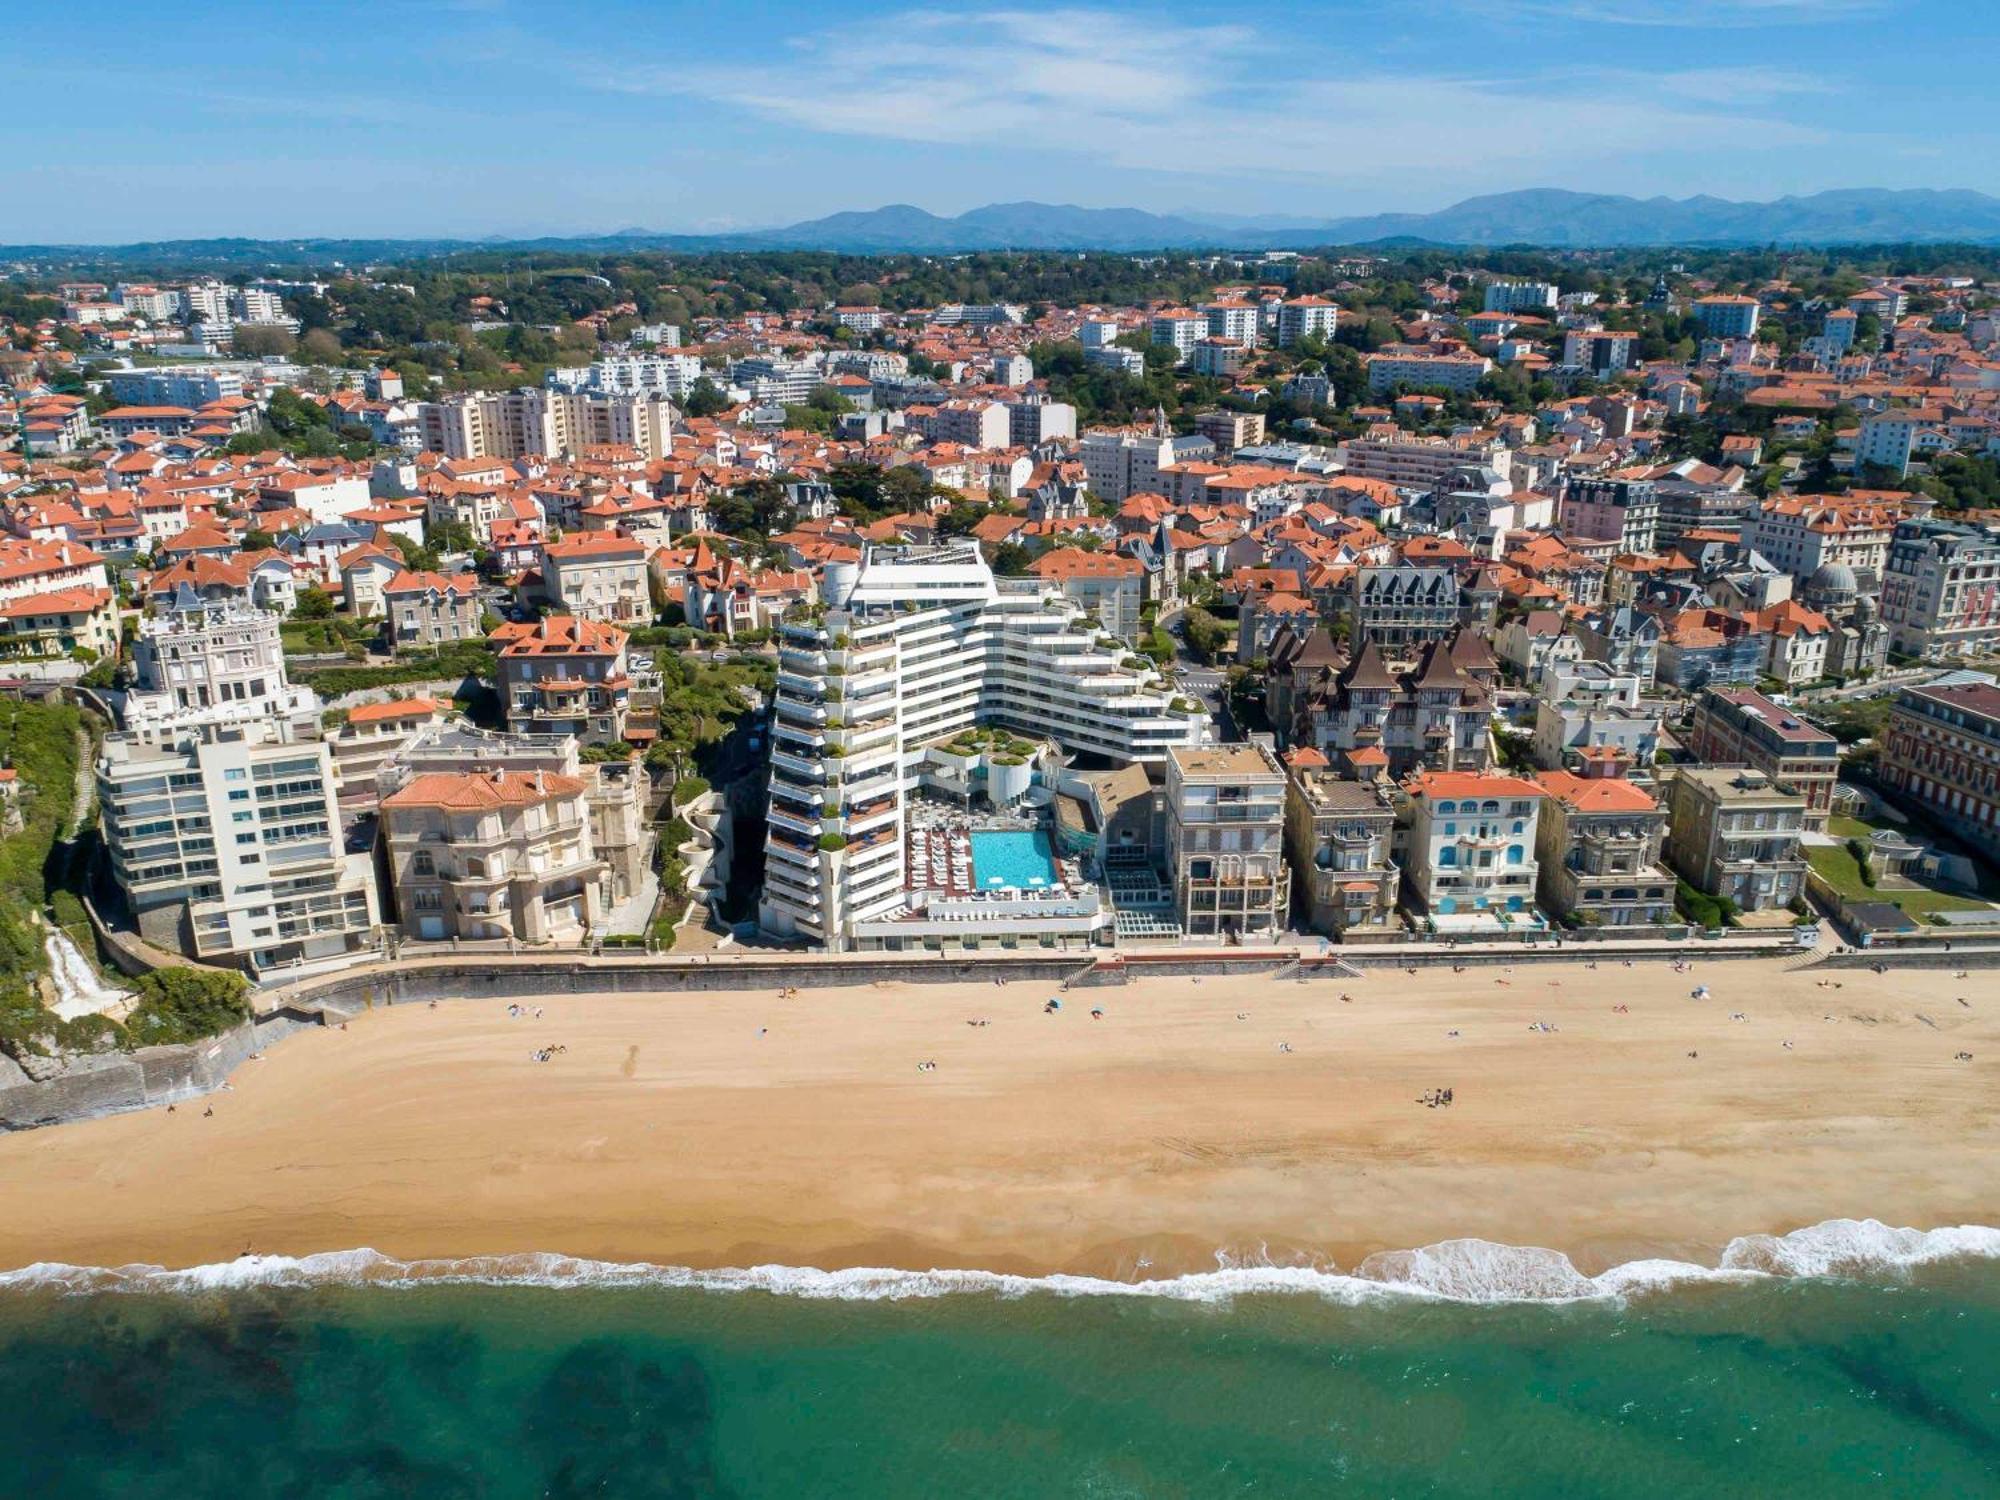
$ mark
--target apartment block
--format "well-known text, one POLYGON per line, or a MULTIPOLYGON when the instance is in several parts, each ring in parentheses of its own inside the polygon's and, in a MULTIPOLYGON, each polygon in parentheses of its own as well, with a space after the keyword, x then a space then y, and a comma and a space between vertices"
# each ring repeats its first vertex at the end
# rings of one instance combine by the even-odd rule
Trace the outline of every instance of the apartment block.
POLYGON ((498 687, 510 731, 522 734, 572 736, 585 743, 610 744, 623 738, 631 703, 632 678, 627 650, 628 633, 615 626, 565 615, 549 615, 531 625, 505 627, 496 637, 503 642, 498 657, 498 687))
MULTIPOLYGON (((551 369, 545 378, 545 385, 571 392, 597 391, 614 394, 658 393, 676 401, 683 401, 704 373, 700 358, 691 354, 633 354, 608 357, 586 366, 551 369)), ((678 330, 673 330, 677 344, 678 330)))
POLYGON ((1788 907, 1803 895, 1807 865, 1799 849, 1806 811, 1804 798, 1779 789, 1767 774, 1747 768, 1699 767, 1681 769, 1672 784, 1667 852, 1672 864, 1688 882, 1709 895, 1727 898, 1747 913, 1788 907))
POLYGON ((1904 689, 1899 695, 1882 737, 1878 774, 1882 781, 1991 854, 2000 853, 2000 687, 1978 683, 1904 689))
POLYGON ((1358 780, 1335 772, 1322 752, 1305 747, 1287 753, 1286 844, 1304 925, 1312 932, 1342 939, 1390 932, 1394 924, 1402 872, 1392 857, 1396 813, 1385 788, 1378 780, 1358 780))
POLYGON ((1755 336, 1760 322, 1761 307, 1756 298, 1742 295, 1717 295, 1697 299, 1692 308, 1704 335, 1711 338, 1730 339, 1747 339, 1755 336))
MULTIPOLYGON (((1200 743, 1204 719, 1196 705, 1175 700, 1149 662, 1130 665, 1129 648, 1105 633, 1053 584, 1037 578, 997 579, 972 541, 928 547, 867 546, 860 564, 829 564, 822 584, 824 606, 781 625, 761 926, 775 935, 838 949, 854 945, 856 928, 904 909, 904 801, 923 778, 930 747, 974 726, 991 725, 1117 764, 1163 765, 1171 747, 1200 743)), ((1027 767, 1006 768, 1026 785, 1027 767)))
POLYGON ((1716 766, 1743 765, 1765 774, 1779 789, 1799 795, 1805 804, 1805 828, 1818 832, 1826 827, 1839 770, 1839 745, 1833 736, 1799 718, 1795 713, 1752 689, 1710 687, 1698 699, 1687 747, 1699 761, 1716 766))
POLYGON ((1745 514, 1741 528, 1742 544, 1802 582, 1812 579, 1824 567, 1844 567, 1852 571, 1857 586, 1865 593, 1877 589, 1895 530, 1905 514, 1900 506, 1839 496, 1772 496, 1756 501, 1745 514))
POLYGON ((1338 305, 1330 300, 1312 296, 1287 299, 1278 310, 1276 333, 1279 347, 1289 349, 1309 335, 1331 341, 1337 332, 1339 310, 1338 305))
POLYGON ((1619 774, 1619 763, 1606 757, 1583 775, 1558 770, 1540 772, 1535 779, 1545 793, 1537 830, 1540 902, 1549 913, 1589 926, 1627 926, 1670 921, 1674 913, 1675 879, 1662 863, 1666 814, 1652 794, 1619 774))
POLYGON ((653 611, 648 576, 648 546, 636 538, 613 532, 578 532, 544 544, 542 551, 542 594, 552 608, 562 613, 593 622, 630 626, 651 621, 653 611))
POLYGON ((1456 568, 1399 563, 1391 566, 1359 568, 1355 573, 1348 602, 1354 641, 1374 642, 1391 653, 1412 650, 1453 634, 1460 624, 1461 586, 1456 568))
POLYGON ((1564 337, 1562 363, 1567 366, 1586 370, 1598 378, 1607 378, 1621 374, 1630 367, 1636 334, 1630 332, 1599 330, 1570 330, 1564 337))
POLYGON ((1210 335, 1209 320, 1205 314, 1186 309, 1169 309, 1153 315, 1148 324, 1150 340, 1153 344, 1170 346, 1176 350, 1182 363, 1186 363, 1191 359, 1195 346, 1210 335))
POLYGON ((1618 551, 1626 553, 1649 553, 1655 548, 1660 504, 1655 484, 1649 480, 1608 478, 1570 481, 1564 488, 1559 518, 1564 536, 1574 544, 1594 542, 1615 543, 1618 551))
POLYGON ((418 405, 418 428, 423 448, 448 458, 517 457, 528 455, 562 455, 598 445, 630 446, 650 459, 670 457, 674 408, 664 392, 651 390, 626 392, 524 388, 505 392, 470 392, 418 405))
POLYGON ((1483 290, 1483 311, 1509 313, 1539 313, 1553 311, 1558 304, 1560 293, 1555 284, 1499 281, 1488 283, 1483 290))
POLYGON ((331 759, 325 743, 298 739, 282 720, 197 724, 154 743, 126 733, 106 736, 95 771, 110 872, 146 940, 201 962, 232 965, 260 973, 292 963, 328 960, 366 947, 376 920, 374 882, 368 854, 346 849, 334 795, 331 759))
POLYGON ((1078 454, 1084 464, 1090 491, 1111 504, 1121 504, 1134 493, 1160 493, 1163 471, 1177 464, 1209 460, 1216 454, 1213 440, 1201 434, 1171 434, 1158 422, 1151 428, 1098 429, 1085 432, 1078 454))
POLYGON ((1291 875, 1284 854, 1287 777, 1275 754, 1263 744, 1245 743, 1207 748, 1173 747, 1167 757, 1166 797, 1169 853, 1177 919, 1187 936, 1274 937, 1289 924, 1291 875))
POLYGON ((1226 339, 1246 349, 1256 347, 1260 341, 1261 325, 1261 310, 1256 303, 1238 299, 1226 299, 1207 304, 1201 309, 1206 321, 1206 336, 1213 338, 1226 339))
POLYGON ((1510 477, 1513 454, 1497 441, 1398 434, 1352 439, 1340 450, 1347 477, 1380 480, 1404 489, 1430 490, 1457 471, 1468 468, 1491 468, 1503 479, 1510 477))
POLYGON ((1365 356, 1370 392, 1378 395, 1400 387, 1415 391, 1441 390, 1469 395, 1492 368, 1491 362, 1482 356, 1408 355, 1377 353, 1365 356))
POLYGON ((1902 521, 1894 529, 1883 567, 1880 603, 1882 621, 1888 626, 1890 652, 1927 661, 1984 654, 2000 646, 2000 529, 1940 520, 1916 519, 1902 521))
POLYGON ((1195 420, 1196 430, 1214 444, 1218 455, 1226 458, 1240 448, 1257 446, 1265 441, 1265 419, 1262 413, 1215 410, 1198 414, 1195 420))

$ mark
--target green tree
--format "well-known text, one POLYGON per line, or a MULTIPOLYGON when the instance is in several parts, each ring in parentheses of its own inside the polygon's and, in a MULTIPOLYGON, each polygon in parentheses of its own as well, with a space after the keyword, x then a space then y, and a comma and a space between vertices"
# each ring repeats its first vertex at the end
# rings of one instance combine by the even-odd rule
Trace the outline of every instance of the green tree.
POLYGON ((682 405, 684 414, 691 418, 708 418, 728 409, 729 403, 721 390, 711 378, 703 376, 695 381, 682 405))
POLYGON ((1205 662, 1214 663, 1229 655, 1234 643, 1234 635, 1228 624, 1199 606, 1187 610, 1183 619, 1184 636, 1190 648, 1205 662))
POLYGON ((292 615, 293 619, 305 621, 331 619, 335 612, 334 601, 328 593, 316 584, 309 584, 299 592, 292 615))
POLYGON ((1000 576, 1015 577, 1026 576, 1033 558, 1026 547, 1016 542, 1008 541, 1000 543, 993 551, 991 562, 994 572, 1000 576))

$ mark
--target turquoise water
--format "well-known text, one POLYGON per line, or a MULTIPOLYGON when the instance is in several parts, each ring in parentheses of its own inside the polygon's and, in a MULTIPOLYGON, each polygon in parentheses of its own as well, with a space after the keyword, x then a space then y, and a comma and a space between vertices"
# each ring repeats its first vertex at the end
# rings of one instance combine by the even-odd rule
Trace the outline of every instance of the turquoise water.
POLYGON ((0 1494, 11 1497, 240 1496, 1025 1497, 1394 1496, 1843 1497, 1982 1496, 2000 1491, 2000 1270, 1979 1262, 1929 1267, 1876 1280, 1778 1279, 1675 1287, 1613 1302, 1470 1304, 1387 1294, 1353 1304, 1303 1292, 1217 1300, 975 1292, 899 1300, 848 1300, 658 1285, 254 1285, 194 1293, 0 1293, 0 1494))
POLYGON ((1058 878, 1051 840, 1044 831, 1027 832, 1005 831, 976 831, 970 834, 975 882, 979 889, 1004 887, 1020 889, 1039 889, 1053 886, 1058 878))

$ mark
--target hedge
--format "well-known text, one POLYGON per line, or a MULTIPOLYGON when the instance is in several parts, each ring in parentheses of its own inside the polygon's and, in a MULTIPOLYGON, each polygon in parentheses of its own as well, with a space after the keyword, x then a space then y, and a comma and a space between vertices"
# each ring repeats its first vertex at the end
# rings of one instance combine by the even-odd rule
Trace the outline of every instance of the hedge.
POLYGON ((126 1023, 127 1036, 137 1045, 194 1041, 223 1032, 249 1018, 248 979, 235 971, 178 966, 153 970, 134 981, 142 998, 126 1023))

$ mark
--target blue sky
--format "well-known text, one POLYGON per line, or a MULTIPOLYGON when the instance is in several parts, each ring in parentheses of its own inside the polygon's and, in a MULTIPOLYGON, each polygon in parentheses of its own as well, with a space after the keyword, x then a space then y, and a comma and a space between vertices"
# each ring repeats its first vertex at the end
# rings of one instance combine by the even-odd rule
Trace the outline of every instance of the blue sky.
POLYGON ((1469 194, 1532 186, 1757 199, 1836 186, 1967 187, 2000 193, 2000 112, 1987 93, 2000 46, 2000 7, 1960 0, 1353 0, 1267 5, 950 6, 582 0, 260 0, 254 4, 95 0, 78 8, 14 5, 0 19, 0 91, 8 115, 0 167, 0 242, 98 241, 207 235, 480 235, 751 228, 904 200, 944 214, 1013 199, 1318 217, 1443 206, 1469 194))

